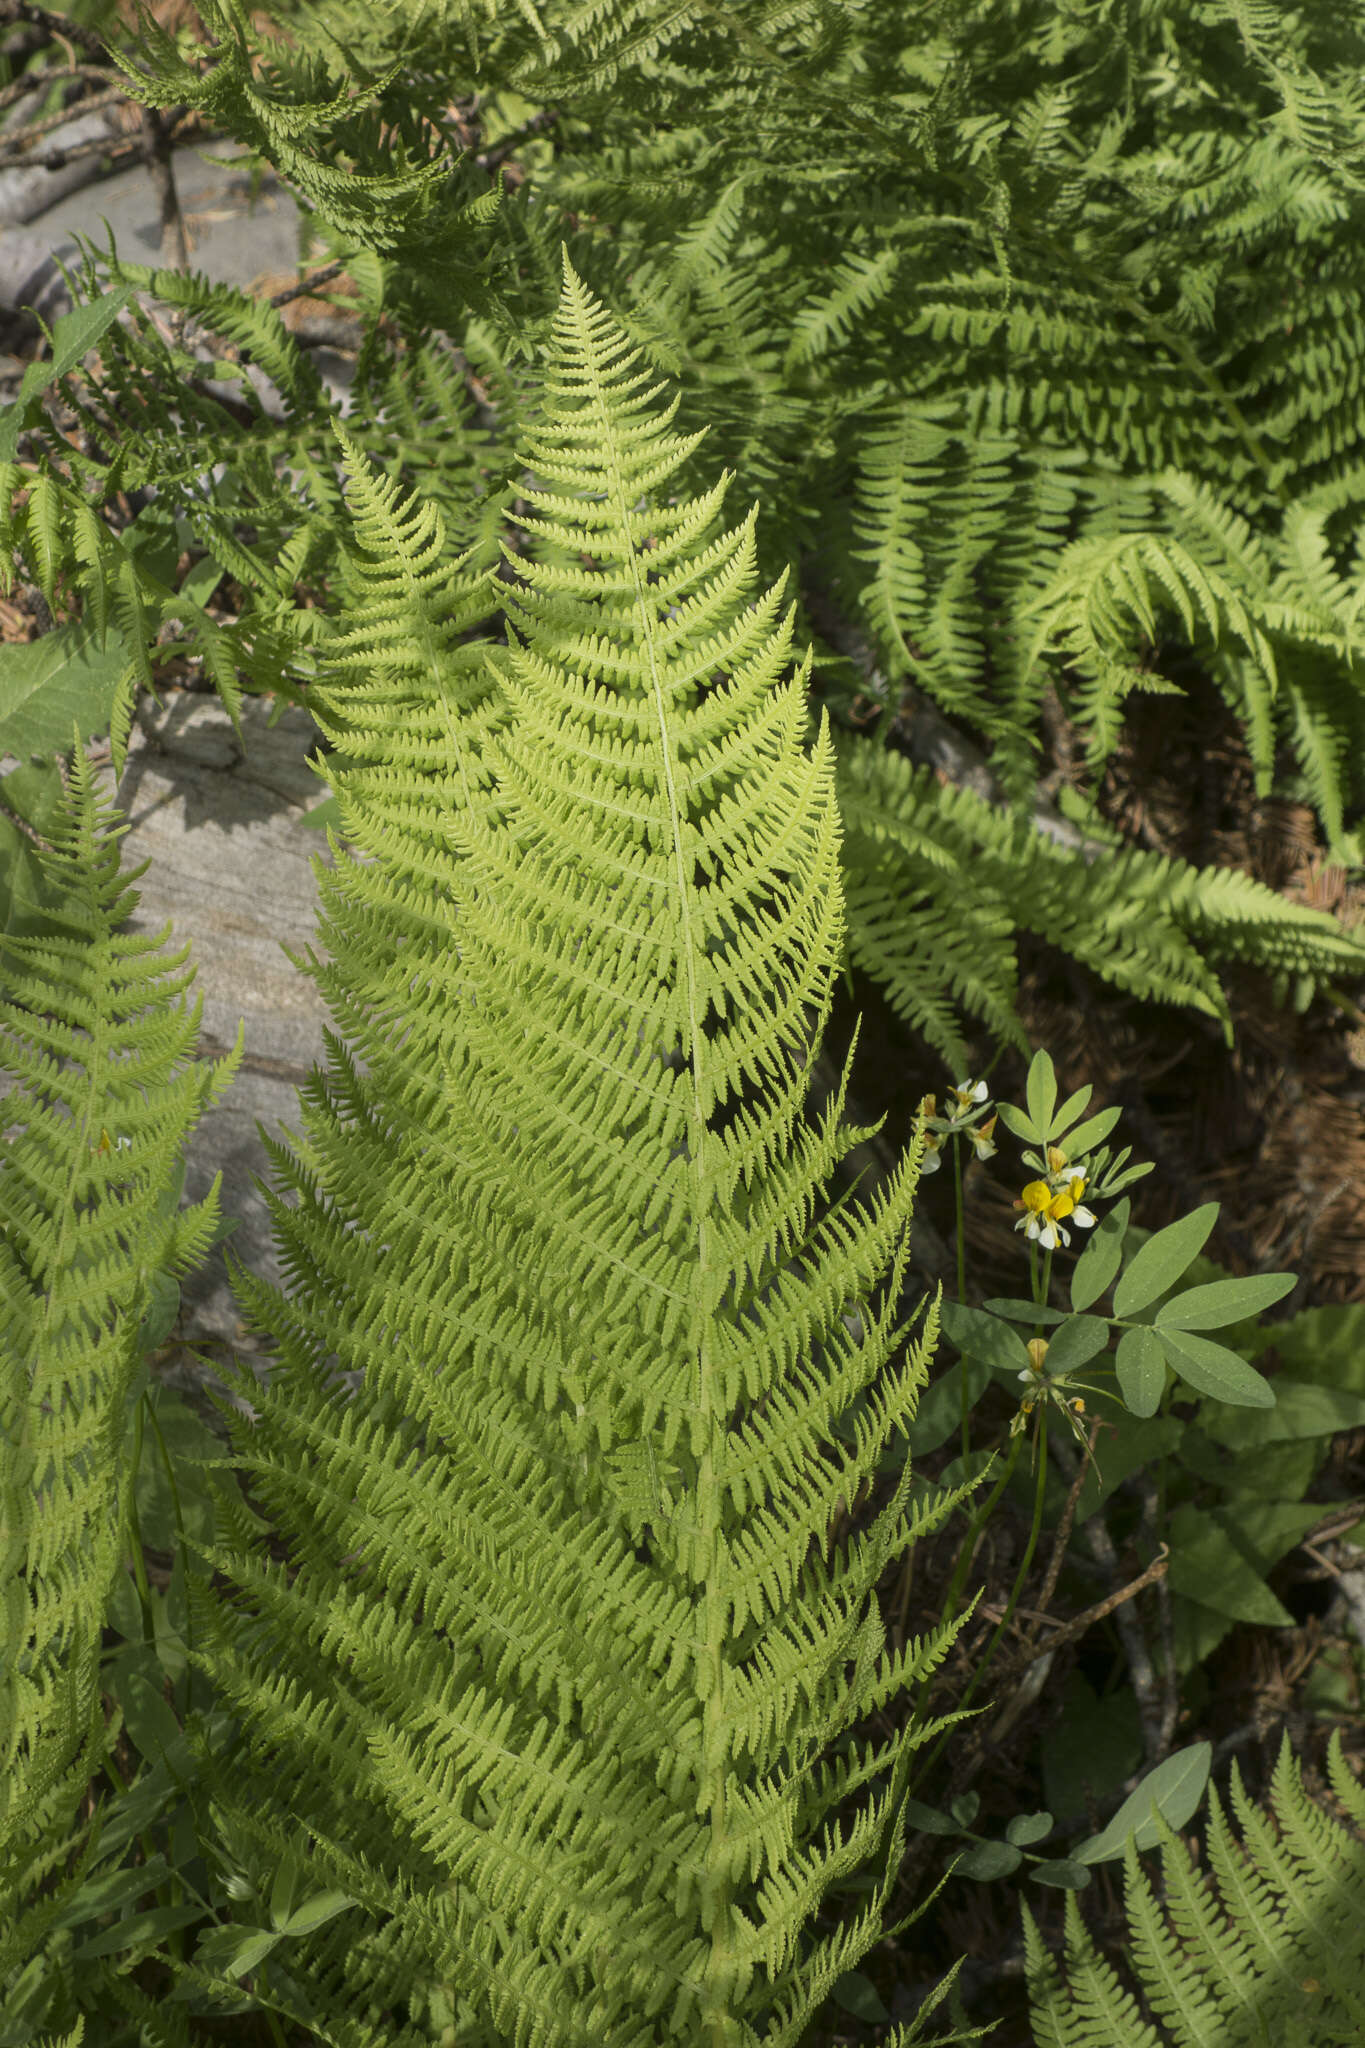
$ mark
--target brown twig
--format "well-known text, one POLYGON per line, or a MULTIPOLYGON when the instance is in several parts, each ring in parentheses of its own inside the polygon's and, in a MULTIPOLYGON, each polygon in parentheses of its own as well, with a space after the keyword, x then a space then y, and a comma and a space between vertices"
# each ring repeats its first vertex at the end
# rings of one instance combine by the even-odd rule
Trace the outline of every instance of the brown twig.
POLYGON ((1165 1579, 1170 1553, 1163 1543, 1158 1555, 1137 1578, 1117 1589, 1101 1601, 1066 1622, 1059 1624, 1044 1644, 1035 1648, 1031 1642, 1024 1644, 1015 1658, 1004 1666, 1002 1675, 1008 1676, 1017 1671, 1026 1670, 1041 1657, 1053 1654, 1058 1648, 1082 1635, 1091 1627, 1111 1614, 1117 1615, 1125 1605, 1150 1586, 1165 1579))
POLYGON ((971 1730, 961 1745, 950 1779, 953 1794, 965 1789, 979 1770, 989 1750, 995 1747, 1024 1712, 1032 1706, 1046 1684, 1057 1651, 1086 1632, 1091 1626, 1113 1614, 1117 1622, 1140 1592, 1164 1579, 1169 1555, 1164 1545, 1160 1554, 1140 1576, 1079 1615, 1057 1626, 1045 1643, 1037 1647, 1027 1644, 1002 1666, 999 1676, 1014 1683, 996 1718, 971 1730))
MULTIPOLYGON (((1100 1510, 1085 1523, 1085 1541, 1115 1589, 1108 1604, 1084 1617, 1086 1627, 1107 1613, 1113 1614, 1125 1654, 1143 1733, 1145 1757, 1149 1766, 1161 1761, 1164 1715, 1151 1656, 1145 1636, 1131 1602, 1133 1593, 1152 1580, 1146 1576, 1127 1591, 1119 1589, 1120 1571, 1115 1547, 1100 1510)), ((1070 1450, 1059 1442, 1053 1449, 1058 1468, 1074 1480, 1070 1450)), ((1160 1558, 1147 1571, 1153 1574, 1157 1563, 1165 1564, 1160 1558)))
MULTIPOLYGON (((0 112, 5 110, 27 96, 46 90, 54 82, 109 80, 108 66, 73 64, 61 69, 42 69, 25 72, 7 86, 0 88, 0 112)), ((87 111, 89 102, 69 102, 66 113, 87 111)), ((12 137, 7 134, 3 139, 7 143, 12 137)))
POLYGON ((491 175, 524 143, 552 127, 561 116, 558 108, 547 108, 535 114, 514 131, 474 157, 474 161, 479 168, 491 175))
POLYGON ((189 109, 181 106, 164 111, 149 107, 142 109, 142 136, 145 159, 159 203, 160 267, 186 271, 189 266, 189 245, 183 214, 179 202, 171 156, 173 130, 189 109))
POLYGON ((320 269, 296 284, 272 295, 266 303, 273 308, 278 308, 298 298, 313 295, 319 287, 331 282, 343 273, 346 266, 344 260, 339 260, 320 269))
MULTIPOLYGON (((126 97, 119 87, 110 87, 106 91, 70 101, 56 112, 33 121, 20 128, 8 130, 0 138, 0 150, 7 156, 20 152, 32 141, 76 119, 123 101, 126 97)), ((0 94, 0 110, 12 104, 27 91, 33 91, 55 79, 69 78, 81 75, 108 76, 96 67, 78 67, 77 71, 28 74, 0 94)))
POLYGON ((107 58, 108 45, 100 35, 86 26, 28 0, 0 0, 0 26, 23 21, 42 27, 58 40, 64 40, 85 50, 97 57, 107 58))
POLYGON ((108 155, 113 166, 137 157, 143 145, 138 135, 119 136, 107 135, 76 144, 41 149, 26 155, 20 160, 25 168, 56 170, 93 156, 108 155))

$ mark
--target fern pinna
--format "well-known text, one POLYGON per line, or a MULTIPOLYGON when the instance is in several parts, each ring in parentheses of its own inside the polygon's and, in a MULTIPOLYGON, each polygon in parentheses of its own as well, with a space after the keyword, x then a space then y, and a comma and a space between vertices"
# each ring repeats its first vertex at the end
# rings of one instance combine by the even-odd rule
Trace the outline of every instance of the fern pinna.
MULTIPOLYGON (((877 1939, 903 1833, 901 1802, 922 1723, 870 1740, 860 1724, 926 1676, 950 1634, 888 1646, 875 1595, 881 1573, 943 1510, 912 1505, 904 1474, 873 1517, 834 1543, 835 1520, 912 1417, 937 1323, 931 1306, 913 1344, 899 1312, 920 1141, 863 1210, 826 1208, 821 1189, 852 1138, 834 1104, 807 1114, 808 1075, 843 943, 832 750, 824 730, 813 745, 781 587, 757 590, 752 518, 720 530, 724 481, 695 499, 669 486, 696 441, 672 433, 652 374, 567 265, 513 583, 500 721, 461 709, 438 650, 426 732, 447 731, 447 758, 389 727, 409 827, 373 799, 384 720, 365 712, 364 786, 344 747, 333 768, 349 850, 321 877, 322 986, 344 1030, 302 1098, 303 1135, 275 1149, 283 1292, 241 1275, 241 1300, 274 1349, 267 1389, 242 1381, 255 1420, 232 1415, 235 1442, 270 1548, 245 1523, 215 1559, 232 1592, 206 1619, 210 1668, 243 1718, 242 1776, 220 1790, 242 1834, 276 1857, 306 1829, 317 1875, 368 1910, 363 1948, 351 1913, 316 1936, 308 1969, 310 2022, 338 2043, 418 2039, 443 2018, 461 2044, 795 2043, 833 1983, 877 1939), (871 1859, 881 1874, 851 1920, 811 1927, 832 1886, 871 1859)), ((415 622, 398 580, 372 613, 371 698, 415 622)), ((299 1982, 265 1967, 258 1984, 288 2010, 299 1982)))

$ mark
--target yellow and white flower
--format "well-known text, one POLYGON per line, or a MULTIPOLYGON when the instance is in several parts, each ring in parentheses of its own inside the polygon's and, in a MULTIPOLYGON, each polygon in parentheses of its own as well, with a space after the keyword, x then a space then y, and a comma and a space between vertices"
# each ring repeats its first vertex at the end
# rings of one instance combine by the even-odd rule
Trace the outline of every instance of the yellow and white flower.
POLYGON ((1095 1215, 1081 1204, 1080 1198, 1086 1185, 1084 1173, 1078 1167, 1063 1168, 1060 1186, 1055 1188, 1047 1180, 1036 1180, 1028 1184, 1014 1206, 1025 1211, 1016 1228, 1022 1228, 1029 1240, 1038 1242, 1045 1251, 1053 1251, 1059 1243, 1069 1248, 1072 1235, 1066 1225, 1068 1221, 1079 1228, 1093 1228, 1097 1221, 1095 1215))

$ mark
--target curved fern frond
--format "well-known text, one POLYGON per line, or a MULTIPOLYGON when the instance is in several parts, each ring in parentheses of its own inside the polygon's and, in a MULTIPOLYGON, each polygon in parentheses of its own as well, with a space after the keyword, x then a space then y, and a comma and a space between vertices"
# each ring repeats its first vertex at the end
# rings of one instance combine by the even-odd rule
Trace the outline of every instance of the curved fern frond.
MULTIPOLYGON (((827 1208, 822 1189, 851 1141, 837 1101, 816 1121, 804 1115, 809 1070, 843 947, 838 826, 829 735, 808 742, 803 670, 792 673, 793 608, 757 585, 753 518, 721 527, 723 483, 693 499, 676 482, 697 441, 671 431, 657 380, 567 264, 539 426, 526 449, 529 553, 513 555, 499 718, 451 686, 433 625, 440 534, 351 465, 368 537, 403 559, 350 645, 366 677, 354 717, 340 686, 327 699, 347 735, 334 780, 359 851, 321 874, 326 995, 344 1032, 302 1097, 304 1136, 275 1147, 274 1217, 287 1291, 239 1275, 243 1305, 276 1349, 256 1423, 232 1426, 280 1563, 246 1541, 215 1558, 236 1589, 207 1661, 241 1714, 255 1771, 222 1792, 267 1851, 304 1822, 321 1873, 375 1916, 366 1987, 376 2006, 424 1981, 458 1993, 465 2041, 628 2048, 678 2038, 795 2044, 831 1983, 875 1941, 903 1836, 902 1792, 923 1724, 849 1745, 867 1714, 917 1688, 946 1638, 888 1646, 875 1597, 882 1570, 947 1509, 912 1505, 908 1479, 836 1546, 833 1520, 911 1418, 937 1323, 931 1308, 914 1343, 897 1319, 919 1145, 865 1209, 827 1208), (870 1860, 881 1874, 854 1920, 816 1942, 807 1930, 832 1883, 870 1860), (412 910, 395 935, 387 911, 406 890, 412 910), (834 1428, 864 1396, 848 1447, 834 1428)), ((326 1929, 311 1947, 311 1982, 324 1983, 351 1936, 326 1929)))
MULTIPOLYGON (((1130 1842, 1125 1859, 1125 1900, 1128 1918, 1127 1973, 1152 2012, 1144 2019, 1129 1984, 1097 1951, 1072 1894, 1067 1899, 1065 1955, 1061 1962, 1046 1950, 1026 1904, 1023 1909, 1033 2037, 1038 2048, 1282 2048, 1349 2048, 1365 2031, 1365 1942, 1358 1905, 1365 1876, 1365 1841, 1310 1799, 1286 1736, 1272 1780, 1267 1811, 1247 1797, 1234 1761, 1230 1792, 1236 1830, 1216 1791, 1211 1793, 1206 1873, 1175 1833, 1163 1824, 1162 1883, 1159 1895, 1130 1842)), ((1327 1763, 1332 1792, 1356 1829, 1365 1826, 1365 1797, 1344 1759, 1339 1734, 1334 1733, 1327 1763)))
POLYGON ((932 772, 895 751, 844 738, 837 749, 839 799, 846 832, 844 853, 850 957, 883 986, 894 1009, 933 1044, 956 1072, 971 1064, 954 1007, 982 1019, 996 1036, 1021 1044, 1014 1004, 1014 932, 1030 930, 1144 1000, 1185 1004, 1231 1025, 1225 996, 1210 962, 1236 960, 1261 967, 1279 980, 1303 975, 1311 986, 1365 971, 1365 944, 1328 914, 1292 901, 1235 869, 1202 868, 1135 848, 1100 853, 1087 865, 1040 833, 1028 818, 988 804, 969 789, 941 787, 932 772))

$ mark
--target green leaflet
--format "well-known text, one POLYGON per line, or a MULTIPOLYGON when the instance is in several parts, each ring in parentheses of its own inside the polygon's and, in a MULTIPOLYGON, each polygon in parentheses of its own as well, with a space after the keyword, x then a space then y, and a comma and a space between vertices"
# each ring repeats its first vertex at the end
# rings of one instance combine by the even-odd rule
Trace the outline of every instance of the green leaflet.
MULTIPOLYGON (((304 1137, 276 1148, 275 1220, 290 1292, 237 1274, 243 1306, 275 1347, 269 1388, 235 1445, 288 1570, 247 1544, 214 1556, 233 1586, 206 1660, 242 1717, 247 1753, 221 1794, 244 1834, 275 1855, 301 1825, 313 1836, 316 1883, 362 1904, 375 1930, 359 1950, 349 1914, 290 1941, 289 1967, 323 1990, 343 1951, 379 2003, 426 1982, 459 1997, 467 2041, 622 2047, 665 2039, 790 2043, 876 1938, 903 1834, 903 1776, 919 1727, 836 1754, 831 1746, 871 1707, 913 1688, 947 1638, 891 1650, 874 1599, 878 1576, 928 1522, 909 1506, 909 1465, 875 1519, 827 1555, 829 1517, 911 1424, 937 1321, 906 1351, 896 1319, 913 1188, 907 1160, 872 1206, 826 1214, 820 1191, 847 1144, 836 1105, 816 1123, 803 1115, 809 1052, 842 952, 833 752, 823 731, 811 745, 789 605, 756 580, 753 517, 722 527, 723 484, 692 498, 675 481, 690 450, 645 363, 567 265, 522 518, 531 543, 506 591, 510 638, 496 702, 431 620, 436 532, 347 454, 373 549, 355 572, 354 674, 329 686, 323 710, 341 745, 328 770, 354 859, 320 872, 324 987, 340 1029, 301 1103, 304 1137), (817 1936, 810 1915, 832 1882, 870 1861, 878 1881, 853 1920, 817 1936), (423 660, 366 661, 368 642, 423 650, 423 660), (860 1337, 845 1326, 847 1302, 865 1304, 860 1337), (834 1426, 861 1401, 848 1446, 834 1426)), ((252 1956, 268 1991, 278 1950, 252 1956)))

